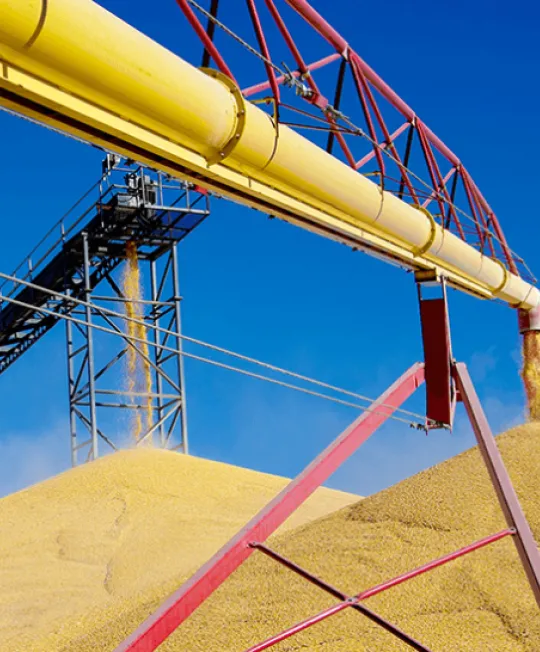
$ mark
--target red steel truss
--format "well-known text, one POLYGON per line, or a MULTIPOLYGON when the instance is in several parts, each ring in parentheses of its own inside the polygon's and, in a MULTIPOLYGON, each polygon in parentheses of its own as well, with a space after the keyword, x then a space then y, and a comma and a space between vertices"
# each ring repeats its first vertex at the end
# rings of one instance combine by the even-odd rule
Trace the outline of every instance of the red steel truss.
POLYGON ((369 176, 402 199, 430 211, 437 221, 458 236, 488 255, 497 258, 512 272, 530 281, 535 281, 523 260, 510 249, 496 215, 461 161, 325 19, 305 0, 175 0, 204 46, 203 65, 208 66, 211 62, 243 88, 244 95, 254 101, 267 105, 280 122, 299 130, 356 169, 369 176), (260 65, 248 66, 246 50, 240 57, 233 47, 251 47, 251 57, 260 65), (266 81, 252 79, 265 71, 266 81), (304 121, 290 121, 291 112, 304 121), (304 54, 308 49, 310 60, 304 54))
MULTIPOLYGON (((416 363, 231 540, 117 647, 115 652, 149 652, 155 649, 184 621, 255 551, 267 556, 339 600, 333 606, 252 647, 245 652, 261 652, 346 609, 353 609, 387 630, 414 650, 429 652, 428 648, 365 606, 364 600, 509 536, 513 538, 533 594, 540 608, 540 555, 465 365, 454 361, 451 346, 445 281, 417 272, 425 363, 416 363), (426 390, 426 428, 451 427, 457 402, 463 402, 506 521, 507 528, 351 597, 265 545, 267 538, 425 382, 426 390), (425 296, 435 288, 435 298, 425 296)), ((211 61, 240 85, 245 96, 270 107, 271 113, 282 123, 307 132, 321 145, 404 200, 434 212, 433 217, 449 230, 487 254, 500 259, 512 272, 530 279, 523 261, 510 250, 495 214, 461 162, 306 0, 246 0, 244 5, 234 1, 234 10, 222 17, 225 0, 175 0, 205 47, 201 63, 207 68, 211 61), (246 84, 244 69, 235 70, 219 38, 218 30, 240 47, 249 47, 265 70, 267 81, 246 84), (308 63, 292 33, 304 26, 329 49, 308 63), (253 41, 234 31, 241 7, 245 10, 253 41), (302 123, 286 119, 293 112, 302 123), (277 36, 283 48, 275 55, 277 36), (290 68, 279 62, 291 61, 290 68)))

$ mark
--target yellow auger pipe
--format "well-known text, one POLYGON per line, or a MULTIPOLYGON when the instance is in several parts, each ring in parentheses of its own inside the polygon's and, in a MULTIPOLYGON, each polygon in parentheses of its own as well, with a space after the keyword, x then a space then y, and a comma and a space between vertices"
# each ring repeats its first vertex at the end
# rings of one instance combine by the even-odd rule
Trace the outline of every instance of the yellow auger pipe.
POLYGON ((215 190, 231 198, 337 240, 377 252, 418 270, 433 270, 445 276, 453 286, 486 298, 497 298, 528 311, 540 305, 539 290, 508 271, 501 263, 485 256, 434 222, 430 216, 402 201, 284 125, 277 130, 270 116, 245 100, 228 79, 215 72, 198 70, 89 0, 0 0, 0 104, 18 113, 215 190))

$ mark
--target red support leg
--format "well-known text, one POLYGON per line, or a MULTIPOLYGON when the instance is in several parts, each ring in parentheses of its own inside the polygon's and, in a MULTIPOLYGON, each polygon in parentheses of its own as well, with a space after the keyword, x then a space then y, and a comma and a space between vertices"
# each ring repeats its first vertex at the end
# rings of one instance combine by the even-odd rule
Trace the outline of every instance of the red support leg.
POLYGON ((347 459, 360 447, 424 381, 424 364, 415 364, 354 422, 293 481, 189 580, 166 600, 135 632, 116 648, 115 652, 149 652, 154 650, 255 551, 250 544, 254 542, 263 542, 347 459))
POLYGON ((487 468, 508 526, 516 531, 514 539, 522 563, 535 598, 540 608, 540 553, 503 461, 465 364, 460 362, 454 366, 454 373, 458 390, 466 409, 478 443, 479 448, 487 468))

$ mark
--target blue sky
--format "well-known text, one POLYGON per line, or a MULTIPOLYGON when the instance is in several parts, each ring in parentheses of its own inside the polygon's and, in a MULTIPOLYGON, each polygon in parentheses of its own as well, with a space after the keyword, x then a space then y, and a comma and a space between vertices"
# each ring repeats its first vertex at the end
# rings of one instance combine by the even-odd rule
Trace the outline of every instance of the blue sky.
MULTIPOLYGON (((221 200, 213 202, 213 215, 180 246, 185 333, 374 397, 422 355, 414 281, 404 272, 256 212, 221 200)), ((534 127, 539 96, 537 74, 540 58, 536 34, 540 11, 531 0, 514 3, 479 1, 362 3, 340 0, 340 11, 331 16, 324 1, 312 1, 363 56, 463 160, 499 216, 511 246, 540 274, 537 258, 538 227, 536 209, 529 196, 537 185, 535 157, 540 147, 540 133, 534 127)), ((356 411, 189 361, 186 366, 192 453, 281 475, 295 475, 356 416, 356 411)), ((3 244, 0 270, 9 273, 46 230, 97 177, 103 152, 2 113, 3 244)), ((0 496, 68 467, 69 459, 65 356, 62 325, 58 327, 0 378, 0 496)), ((519 343, 514 312, 500 305, 486 303, 452 292, 450 299, 455 356, 467 362, 496 432, 523 419, 523 397, 519 374, 519 343)), ((367 443, 329 482, 330 486, 363 494, 371 493, 473 445, 472 435, 460 416, 453 434, 436 431, 427 436, 392 421, 367 443)), ((201 54, 173 0, 159 0, 150 13, 142 0, 104 0, 100 3, 196 64, 201 54)), ((422 396, 410 404, 413 409, 422 409, 422 396)))

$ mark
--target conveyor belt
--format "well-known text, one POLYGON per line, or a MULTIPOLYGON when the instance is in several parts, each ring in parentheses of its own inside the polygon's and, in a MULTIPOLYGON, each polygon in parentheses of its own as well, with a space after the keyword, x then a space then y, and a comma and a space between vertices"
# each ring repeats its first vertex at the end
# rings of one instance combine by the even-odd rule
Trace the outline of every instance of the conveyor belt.
POLYGON ((157 207, 149 201, 142 201, 138 188, 131 192, 115 192, 105 204, 97 203, 94 216, 82 226, 78 232, 65 242, 59 241, 56 254, 40 269, 34 271, 31 280, 33 284, 46 288, 46 292, 21 285, 19 291, 10 293, 10 299, 33 305, 32 309, 6 300, 0 304, 0 374, 4 371, 58 322, 62 315, 68 314, 75 308, 74 304, 64 297, 55 295, 55 291, 81 299, 85 299, 85 289, 82 282, 84 259, 83 234, 87 234, 89 255, 92 262, 90 280, 92 290, 108 275, 116 269, 125 257, 125 245, 128 240, 134 240, 137 244, 141 258, 156 257, 172 242, 180 241, 202 222, 209 212, 201 208, 157 207), (52 310, 59 316, 42 313, 39 308, 52 310))

